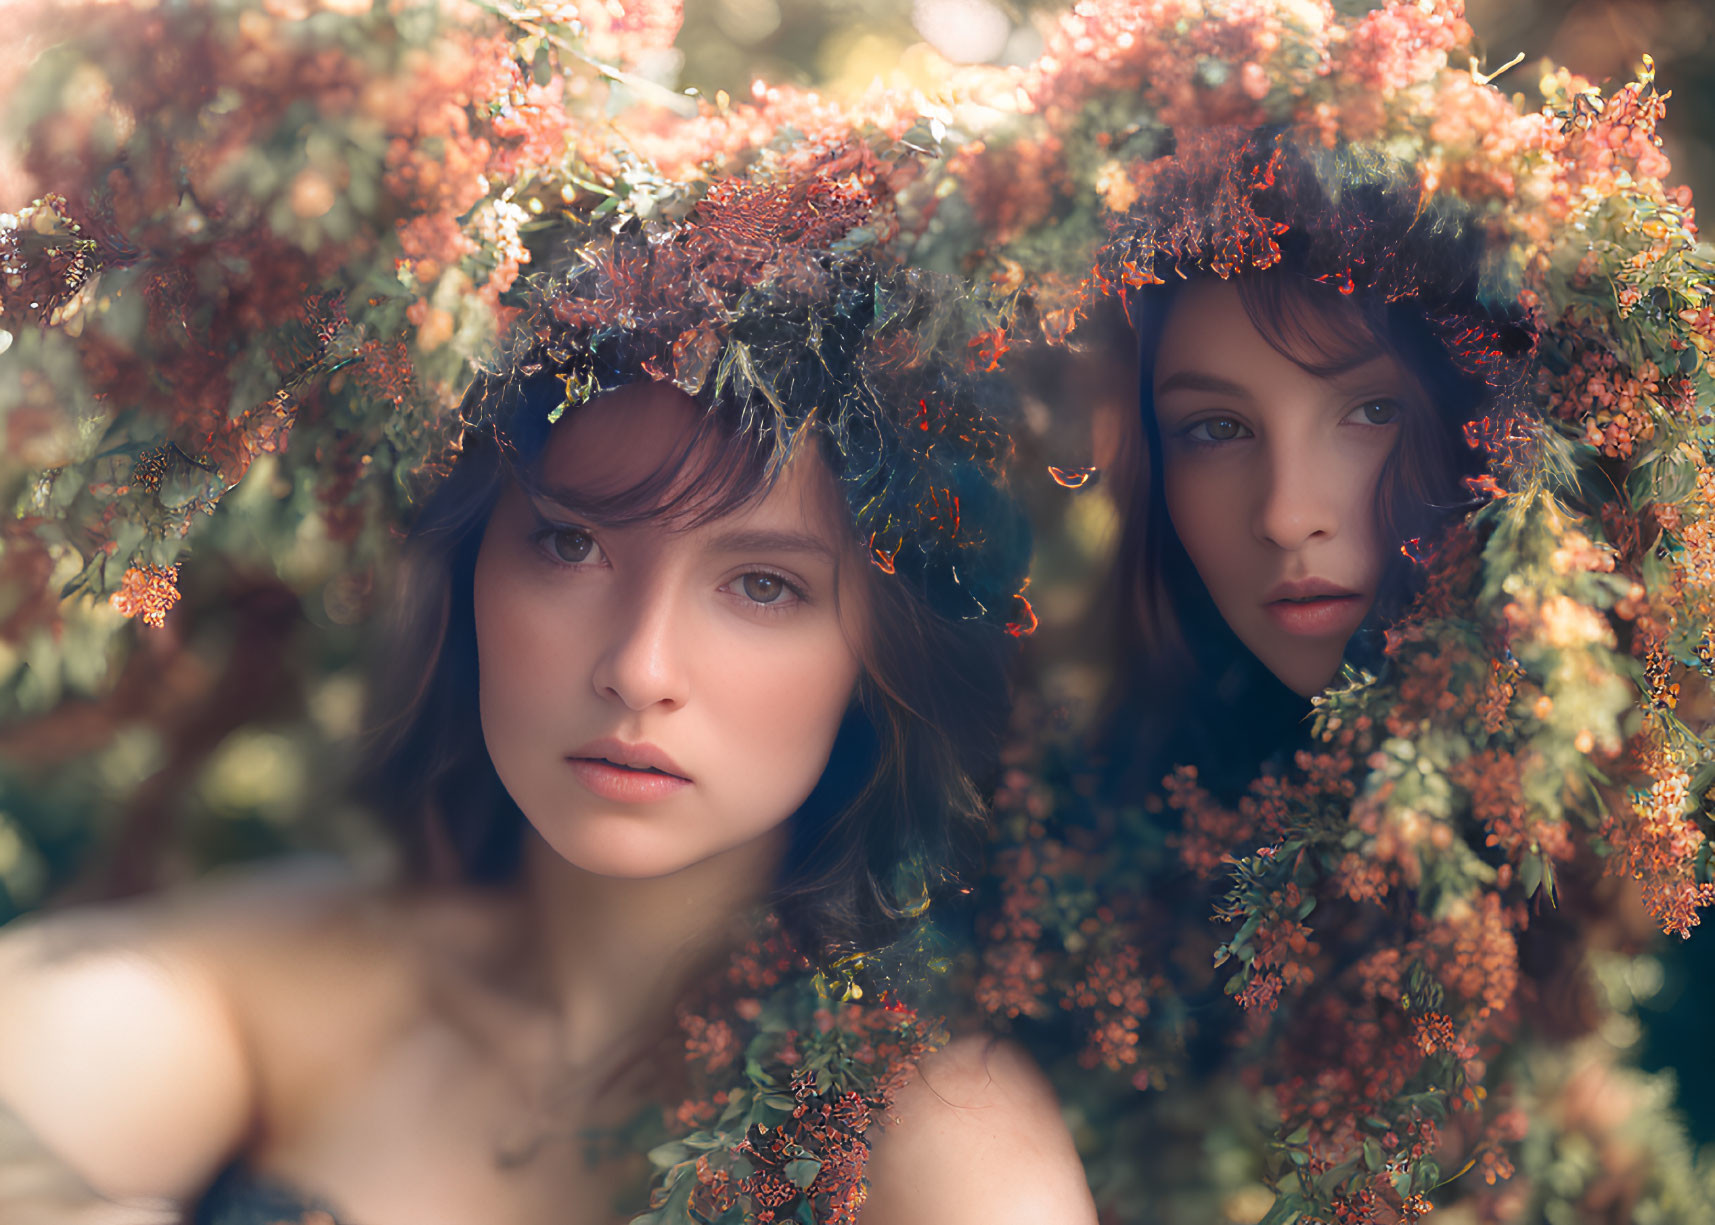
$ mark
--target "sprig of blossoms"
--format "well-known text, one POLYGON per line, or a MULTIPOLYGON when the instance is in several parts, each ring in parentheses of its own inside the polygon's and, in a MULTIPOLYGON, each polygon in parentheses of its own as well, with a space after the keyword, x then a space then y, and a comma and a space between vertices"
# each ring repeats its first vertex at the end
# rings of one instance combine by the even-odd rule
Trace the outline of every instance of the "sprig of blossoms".
POLYGON ((636 1219, 639 1225, 676 1225, 687 1220, 723 1225, 811 1220, 821 1225, 853 1225, 867 1196, 868 1129, 884 1114, 919 1062, 947 1040, 940 1022, 887 991, 866 1003, 862 987, 817 976, 784 935, 778 921, 768 917, 700 994, 681 1003, 677 1021, 684 1045, 685 1097, 662 1112, 659 1126, 636 1138, 647 1147, 657 1178, 649 1211, 636 1219))

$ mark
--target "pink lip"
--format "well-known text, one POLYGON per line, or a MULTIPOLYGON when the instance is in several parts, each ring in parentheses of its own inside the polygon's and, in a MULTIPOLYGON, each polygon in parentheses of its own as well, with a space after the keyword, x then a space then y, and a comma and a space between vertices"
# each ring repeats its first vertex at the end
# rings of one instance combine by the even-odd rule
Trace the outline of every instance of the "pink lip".
POLYGON ((1264 604, 1265 610, 1280 628, 1293 635, 1307 637, 1326 637, 1354 632, 1368 610, 1368 601, 1360 594, 1319 577, 1280 583, 1266 594, 1264 604))
POLYGON ((1264 595, 1264 604, 1285 600, 1303 600, 1321 597, 1334 597, 1355 596, 1360 594, 1323 578, 1312 577, 1303 579, 1281 582, 1264 595))
POLYGON ((690 785, 691 781, 672 758, 659 748, 646 743, 630 744, 611 738, 604 738, 586 745, 566 757, 576 779, 591 792, 603 798, 623 803, 641 803, 662 799, 690 785))

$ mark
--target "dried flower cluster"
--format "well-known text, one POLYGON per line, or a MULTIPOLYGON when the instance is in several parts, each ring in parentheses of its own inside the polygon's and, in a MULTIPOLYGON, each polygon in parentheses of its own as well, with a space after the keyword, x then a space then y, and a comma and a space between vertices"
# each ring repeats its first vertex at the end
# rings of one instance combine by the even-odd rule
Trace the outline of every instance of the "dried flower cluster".
POLYGON ((638 1220, 663 1224, 691 1219, 714 1225, 812 1220, 833 1225, 854 1225, 866 1196, 867 1129, 887 1108, 919 1060, 946 1040, 940 1026, 891 995, 864 1004, 861 990, 814 974, 771 918, 760 922, 757 935, 697 997, 680 1005, 679 1028, 684 1037, 688 1096, 663 1114, 664 1133, 642 1139, 659 1174, 652 1210, 638 1220))
MULTIPOLYGON (((6 61, 8 128, 20 137, 22 180, 44 194, 0 203, 0 324, 7 332, 6 492, 20 515, 6 552, 39 557, 36 571, 155 622, 164 609, 164 586, 141 595, 140 578, 173 569, 224 495, 265 455, 278 476, 318 492, 293 513, 324 520, 348 567, 368 565, 414 472, 452 440, 450 405, 508 312, 499 301, 531 257, 522 233, 531 218, 578 196, 579 170, 596 154, 584 116, 602 97, 602 78, 576 39, 578 14, 500 16, 475 5, 434 18, 435 4, 313 6, 274 3, 251 6, 57 5, 26 8, 35 43, 55 46, 53 56, 6 61)), ((54 671, 52 642, 68 606, 32 599, 32 620, 10 622, 9 640, 40 643, 36 666, 54 671)))

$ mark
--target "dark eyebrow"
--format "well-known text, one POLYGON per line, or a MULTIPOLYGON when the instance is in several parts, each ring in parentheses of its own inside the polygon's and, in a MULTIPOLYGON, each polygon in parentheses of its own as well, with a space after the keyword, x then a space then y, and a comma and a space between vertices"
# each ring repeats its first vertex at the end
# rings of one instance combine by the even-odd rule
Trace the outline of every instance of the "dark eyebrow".
POLYGON ((1413 377, 1394 356, 1386 352, 1373 352, 1367 356, 1361 355, 1350 363, 1331 373, 1328 377, 1334 382, 1352 384, 1363 381, 1373 370, 1386 364, 1391 367, 1390 372, 1402 374, 1410 381, 1413 377))
POLYGON ((1176 390, 1206 391, 1247 399, 1252 398, 1251 390, 1237 383, 1202 371, 1180 371, 1171 375, 1160 384, 1155 393, 1157 397, 1176 390))
MULTIPOLYGON (((1174 373, 1162 382, 1155 394, 1159 396, 1175 390, 1203 391, 1246 399, 1254 398, 1250 389, 1238 383, 1203 371, 1188 370, 1174 373)), ((1351 383, 1359 381, 1374 367, 1393 360, 1387 352, 1371 351, 1356 354, 1351 360, 1340 365, 1335 369, 1311 372, 1332 382, 1351 383)))
POLYGON ((545 502, 580 519, 594 521, 600 517, 593 513, 594 501, 574 487, 547 484, 539 481, 521 479, 520 483, 527 497, 533 502, 545 502))
POLYGON ((798 553, 811 555, 829 561, 835 560, 835 552, 826 541, 808 534, 786 531, 742 529, 716 536, 708 546, 715 551, 738 553, 798 553))

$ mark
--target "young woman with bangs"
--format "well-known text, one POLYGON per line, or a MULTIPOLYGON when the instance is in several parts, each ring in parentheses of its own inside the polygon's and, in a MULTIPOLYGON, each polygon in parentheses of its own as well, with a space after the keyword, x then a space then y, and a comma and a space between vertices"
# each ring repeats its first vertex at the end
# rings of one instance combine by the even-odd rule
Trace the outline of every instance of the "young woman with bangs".
MULTIPOLYGON (((1252 137, 1229 172, 1239 180, 1273 154, 1275 193, 1259 192, 1256 211, 1279 232, 1277 258, 1220 275, 1188 253, 1168 276, 1128 297, 1139 353, 1139 411, 1133 423, 1132 470, 1117 564, 1119 663, 1106 740, 1123 793, 1154 788, 1174 765, 1195 764, 1205 785, 1230 798, 1266 767, 1282 766, 1300 741, 1310 699, 1337 682, 1343 666, 1376 667, 1383 630, 1415 597, 1420 571, 1411 557, 1474 503, 1467 482, 1483 465, 1465 438, 1466 426, 1492 408, 1495 390, 1447 347, 1448 319, 1469 318, 1492 330, 1495 362, 1511 361, 1526 341, 1503 311, 1489 312, 1476 298, 1481 238, 1458 219, 1418 214, 1420 198, 1403 174, 1325 187, 1329 164, 1274 138, 1252 137), (1424 281, 1422 296, 1352 284, 1349 267, 1327 266, 1328 233, 1367 233, 1359 258, 1424 281)), ((1170 207, 1200 208, 1194 191, 1170 207)))
MULTIPOLYGON (((1233 1178, 1214 1163, 1254 1160, 1253 1176, 1268 1178, 1256 1088, 1238 1062, 1265 1010, 1244 1011, 1225 994, 1224 928, 1208 918, 1234 881, 1221 863, 1189 866, 1166 781, 1183 765, 1218 804, 1235 809, 1259 777, 1287 772, 1310 739, 1312 699, 1338 683, 1345 667, 1383 669, 1384 630, 1409 607, 1421 583, 1414 554, 1474 504, 1468 484, 1482 460, 1466 443, 1465 426, 1494 408, 1501 371, 1479 372, 1448 343, 1454 336, 1489 336, 1497 363, 1518 357, 1508 316, 1477 301, 1480 237, 1424 204, 1407 175, 1340 173, 1339 156, 1301 150, 1271 131, 1187 138, 1139 178, 1145 189, 1097 266, 1123 298, 1137 347, 1137 406, 1118 468, 1122 517, 1108 609, 1116 648, 1107 710, 1071 769, 1049 835, 1088 857, 1091 891, 1110 918, 1092 932, 1135 960, 1150 1010, 1137 1010, 1139 1061, 1108 1074, 1091 1113, 1108 1121, 1098 1182, 1104 1210, 1126 1203, 1137 1220, 1195 1219, 1222 1211, 1211 1189, 1233 1178), (1161 1060, 1171 1080, 1162 1090, 1150 1061, 1161 1060)), ((1020 1029, 1046 1066, 1080 1077, 1107 1016, 1081 1005, 1020 1029)), ((1037 902, 1009 879, 994 893, 1028 912, 1037 902)), ((1068 971, 1084 982, 1094 973, 1075 951, 1068 971)), ((1092 964, 1105 968, 1116 954, 1099 949, 1092 964)), ((1217 848, 1248 856, 1254 842, 1217 848)), ((1318 963, 1318 985, 1337 980, 1318 963)))
MULTIPOLYGON (((979 788, 994 760, 1008 702, 1000 626, 941 615, 916 586, 875 566, 840 485, 848 459, 822 430, 802 429, 788 445, 751 428, 737 396, 702 404, 663 382, 633 381, 552 419, 567 387, 549 371, 517 382, 499 429, 475 431, 409 537, 360 790, 400 836, 406 870, 396 882, 290 870, 248 875, 182 897, 66 912, 15 929, 0 942, 0 1216, 17 1225, 316 1222, 344 1225, 542 1225, 619 1220, 623 1173, 589 1156, 587 1135, 623 1125, 675 1073, 661 1060, 677 1000, 736 947, 765 905, 807 953, 878 947, 902 924, 894 874, 912 859, 934 874, 953 871, 982 816, 979 788)), ((1015 1048, 968 1036, 927 1059, 877 1130, 864 1223, 1093 1222, 1088 1193, 1052 1092, 1015 1048)))

